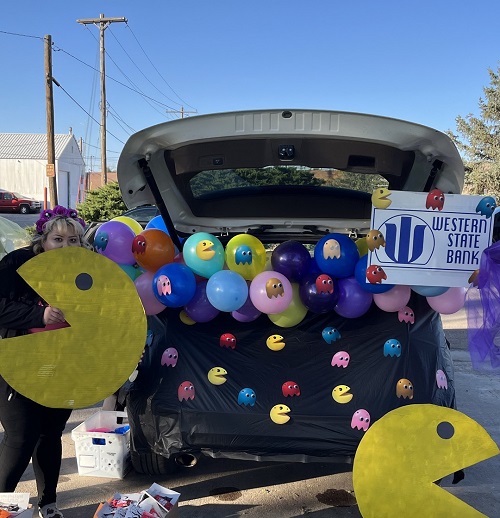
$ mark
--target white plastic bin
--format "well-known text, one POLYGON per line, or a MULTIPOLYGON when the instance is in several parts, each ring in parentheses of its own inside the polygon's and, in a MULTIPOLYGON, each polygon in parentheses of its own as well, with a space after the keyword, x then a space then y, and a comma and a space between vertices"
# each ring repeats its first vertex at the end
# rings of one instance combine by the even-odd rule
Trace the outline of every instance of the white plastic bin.
POLYGON ((127 412, 107 411, 102 410, 90 417, 72 431, 71 436, 75 444, 76 456, 79 475, 122 479, 130 469, 130 429, 121 434, 117 433, 98 432, 89 430, 104 428, 113 430, 128 425, 127 412))

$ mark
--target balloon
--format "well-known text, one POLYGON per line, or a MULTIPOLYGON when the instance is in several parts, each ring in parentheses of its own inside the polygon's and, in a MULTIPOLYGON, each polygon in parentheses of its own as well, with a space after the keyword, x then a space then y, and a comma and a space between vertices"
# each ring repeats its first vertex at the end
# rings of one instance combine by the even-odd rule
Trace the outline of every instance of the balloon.
POLYGON ((345 235, 337 233, 333 233, 325 236, 319 240, 314 249, 314 258, 321 271, 339 278, 344 278, 353 276, 356 264, 360 256, 356 245, 352 239, 345 235))
POLYGON ((226 245, 225 254, 226 263, 229 269, 238 273, 246 280, 252 280, 256 275, 264 270, 266 262, 266 252, 264 246, 260 240, 254 236, 246 234, 239 234, 230 239, 226 245))
POLYGON ((212 275, 207 282, 206 291, 207 297, 212 306, 221 311, 229 312, 240 309, 245 302, 248 296, 248 287, 244 278, 237 272, 229 270, 220 270, 212 275))
POLYGON ((383 293, 388 291, 394 287, 394 284, 389 284, 381 283, 373 284, 366 281, 366 272, 368 260, 368 255, 364 255, 356 262, 355 273, 355 278, 356 278, 363 290, 373 293, 383 293))
MULTIPOLYGON (((158 215, 154 217, 146 224, 145 229, 156 229, 161 230, 170 236, 170 233, 167 228, 162 216, 158 215)), ((175 248, 175 253, 176 255, 180 252, 179 251, 176 245, 175 248)), ((184 240, 184 238, 179 237, 181 244, 184 240)))
POLYGON ((145 228, 148 229, 153 228, 161 230, 168 234, 169 234, 165 223, 162 216, 158 215, 154 217, 147 223, 145 228))
POLYGON ((143 305, 146 315, 155 315, 164 310, 166 306, 159 302, 155 296, 152 289, 154 273, 149 271, 146 271, 137 277, 134 282, 138 293, 143 305))
POLYGON ((120 268, 125 271, 125 272, 133 281, 143 272, 133 265, 119 264, 120 268))
POLYGON ((358 238, 355 242, 357 248, 360 256, 361 257, 367 254, 368 252, 368 246, 367 242, 366 237, 361 237, 363 238, 358 238))
POLYGON ((250 299, 250 295, 248 293, 245 303, 238 309, 231 312, 232 316, 238 321, 243 322, 250 322, 255 320, 261 315, 261 311, 257 310, 250 299))
POLYGON ((434 286, 411 286, 411 289, 416 293, 423 296, 434 297, 440 295, 444 293, 449 289, 448 287, 434 286))
POLYGON ((292 282, 300 282, 309 271, 313 260, 310 253, 302 243, 293 240, 289 240, 278 245, 273 251, 271 255, 271 264, 273 270, 283 274, 292 282))
POLYGON ((219 310, 212 306, 208 299, 206 292, 207 281, 202 281, 196 285, 195 293, 189 303, 185 305, 184 310, 187 316, 196 322, 201 322, 199 323, 207 322, 215 318, 220 312, 219 310))
POLYGON ((362 289, 357 280, 353 277, 349 277, 338 280, 338 301, 334 309, 340 316, 347 318, 356 318, 361 316, 367 312, 371 305, 373 298, 372 294, 362 289))
POLYGON ((158 229, 145 229, 133 239, 133 254, 137 263, 146 270, 156 272, 162 266, 173 262, 175 251, 174 245, 169 235, 158 229))
POLYGON ((384 311, 389 312, 396 312, 405 307, 409 302, 411 294, 411 290, 409 286, 403 285, 396 285, 388 291, 384 293, 375 293, 373 296, 373 300, 378 307, 384 311))
POLYGON ((302 302, 299 293, 299 283, 292 283, 292 300, 288 307, 282 313, 268 315, 268 317, 274 324, 284 328, 292 327, 300 323, 305 317, 308 311, 306 307, 302 302))
POLYGON ((196 282, 194 274, 187 266, 173 262, 159 268, 154 275, 152 289, 157 299, 163 304, 168 307, 180 307, 185 305, 191 300, 195 293, 196 287, 196 282))
POLYGON ((224 263, 224 249, 222 244, 219 239, 211 234, 204 232, 198 232, 186 239, 183 248, 183 257, 187 266, 191 268, 193 272, 207 279, 216 272, 223 269, 224 263))
POLYGON ((441 314, 451 314, 455 313, 464 307, 467 288, 461 287, 450 287, 447 291, 440 295, 432 297, 428 296, 426 299, 430 307, 441 314))
POLYGON ((134 233, 136 235, 142 232, 143 228, 141 224, 136 220, 130 217, 126 216, 118 216, 116 217, 111 219, 111 221, 118 221, 123 223, 130 227, 134 233))
POLYGON ((308 275, 301 281, 299 291, 301 301, 305 307, 314 313, 324 313, 333 310, 337 303, 338 297, 337 280, 332 279, 328 274, 321 273, 317 274, 313 273, 308 275))
POLYGON ((136 261, 132 249, 132 244, 135 237, 134 231, 128 226, 125 223, 111 220, 102 224, 97 231, 93 242, 94 250, 98 253, 105 256, 119 264, 126 264, 133 265, 136 261))
POLYGON ((283 275, 274 271, 264 271, 257 275, 251 282, 249 291, 251 300, 254 305, 259 311, 269 314, 274 314, 283 312, 291 302, 293 294, 290 281, 283 275))

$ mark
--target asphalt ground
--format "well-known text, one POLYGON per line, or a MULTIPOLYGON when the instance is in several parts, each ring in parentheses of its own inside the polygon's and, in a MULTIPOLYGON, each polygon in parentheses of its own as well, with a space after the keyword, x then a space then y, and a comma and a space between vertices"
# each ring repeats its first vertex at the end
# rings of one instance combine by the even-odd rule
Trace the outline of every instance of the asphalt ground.
MULTIPOLYGON (((182 469, 172 475, 155 477, 139 474, 132 470, 122 480, 79 475, 71 431, 89 417, 99 410, 100 405, 74 411, 66 427, 63 439, 63 460, 59 485, 59 504, 66 518, 92 518, 98 504, 117 493, 139 492, 156 482, 180 493, 179 514, 180 518, 231 518, 242 516, 249 518, 289 518, 307 515, 315 518, 348 517, 361 517, 354 495, 350 466, 326 464, 264 463, 202 457, 195 467, 182 469)), ((488 431, 495 442, 500 445, 500 373, 496 375, 473 371, 467 349, 467 325, 464 310, 455 314, 443 317, 443 324, 451 344, 454 363, 458 409, 475 420, 488 431)), ((453 485, 451 475, 442 480, 441 486, 488 517, 500 517, 500 454, 493 458, 466 469, 466 478, 457 485, 453 485)), ((30 464, 16 491, 30 493, 32 503, 36 504, 36 492, 33 472, 30 464)))

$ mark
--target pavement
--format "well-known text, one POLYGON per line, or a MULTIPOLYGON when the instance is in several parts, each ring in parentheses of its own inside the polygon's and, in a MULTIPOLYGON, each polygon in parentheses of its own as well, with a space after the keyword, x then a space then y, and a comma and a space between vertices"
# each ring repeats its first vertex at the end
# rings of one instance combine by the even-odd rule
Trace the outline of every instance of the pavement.
MULTIPOLYGON (((352 475, 349 466, 326 464, 264 463, 221 459, 202 458, 194 468, 184 468, 169 476, 153 477, 139 474, 132 470, 123 480, 97 477, 79 476, 71 430, 97 411, 100 404, 90 408, 75 410, 67 425, 63 439, 63 461, 59 485, 59 506, 64 512, 65 518, 92 518, 98 504, 118 492, 122 493, 139 492, 156 482, 180 493, 179 514, 181 518, 205 518, 215 516, 219 518, 241 517, 252 518, 290 518, 308 515, 314 518, 349 517, 361 518, 353 492, 352 475)), ((473 371, 467 349, 467 324, 464 310, 452 315, 443 316, 443 324, 452 346, 458 409, 475 420, 486 429, 496 443, 500 446, 500 372, 496 375, 473 371)), ((457 485, 452 485, 452 476, 443 479, 441 486, 488 517, 500 517, 500 454, 493 458, 466 469, 466 478, 457 485)), ((36 503, 36 493, 33 472, 30 464, 17 488, 18 492, 28 492, 32 495, 31 502, 36 503)))

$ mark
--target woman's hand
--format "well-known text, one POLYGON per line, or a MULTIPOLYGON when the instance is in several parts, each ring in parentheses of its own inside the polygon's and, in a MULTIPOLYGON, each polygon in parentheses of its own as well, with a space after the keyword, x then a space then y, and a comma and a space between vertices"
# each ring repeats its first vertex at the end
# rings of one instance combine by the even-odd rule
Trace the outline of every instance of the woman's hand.
POLYGON ((65 318, 63 313, 60 309, 50 306, 46 306, 44 312, 43 321, 45 325, 52 324, 65 323, 65 318))

